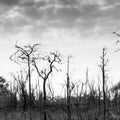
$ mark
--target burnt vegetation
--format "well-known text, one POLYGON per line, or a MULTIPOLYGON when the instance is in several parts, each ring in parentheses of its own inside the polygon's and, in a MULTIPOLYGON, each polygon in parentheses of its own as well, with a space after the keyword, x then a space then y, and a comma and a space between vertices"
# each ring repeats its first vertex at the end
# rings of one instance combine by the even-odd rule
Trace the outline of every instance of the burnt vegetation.
POLYGON ((7 82, 5 78, 1 76, 0 79, 0 114, 1 120, 17 120, 15 119, 22 120, 62 120, 116 120, 120 119, 119 114, 120 116, 120 82, 114 85, 110 86, 108 82, 109 80, 109 71, 108 67, 109 60, 107 57, 107 49, 105 48, 102 49, 102 54, 100 57, 100 62, 97 69, 100 69, 100 73, 97 75, 99 79, 92 80, 92 83, 89 79, 89 70, 88 67, 85 73, 86 77, 85 80, 81 80, 78 82, 74 82, 71 78, 70 65, 71 56, 68 56, 66 64, 66 74, 65 83, 63 88, 65 92, 63 96, 54 96, 54 89, 52 86, 52 78, 53 74, 56 74, 62 71, 59 68, 63 62, 63 56, 58 51, 46 53, 41 50, 41 44, 34 44, 33 46, 29 45, 23 46, 15 45, 16 50, 15 53, 10 56, 10 60, 21 66, 21 70, 15 73, 11 73, 11 82, 7 82), (95 85, 95 81, 97 81, 97 85, 95 85))

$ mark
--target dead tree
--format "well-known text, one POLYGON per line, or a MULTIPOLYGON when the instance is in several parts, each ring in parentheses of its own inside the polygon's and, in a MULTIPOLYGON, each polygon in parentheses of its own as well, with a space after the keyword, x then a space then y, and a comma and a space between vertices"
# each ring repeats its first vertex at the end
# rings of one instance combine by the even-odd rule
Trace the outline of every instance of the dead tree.
POLYGON ((47 99, 46 92, 46 82, 51 74, 52 74, 54 68, 56 70, 58 69, 55 67, 57 62, 59 65, 61 62, 60 55, 61 57, 60 53, 56 52, 51 52, 53 53, 49 53, 51 54, 42 58, 43 61, 47 61, 49 68, 45 68, 40 71, 40 68, 39 70, 37 63, 36 64, 36 60, 33 59, 32 63, 33 61, 33 66, 34 66, 39 76, 39 77, 43 79, 43 87, 44 101, 44 120, 47 120, 46 103, 47 99))
POLYGON ((70 60, 71 56, 68 56, 67 67, 67 80, 66 84, 67 92, 67 110, 68 120, 71 120, 71 94, 75 86, 76 85, 72 82, 70 82, 69 69, 70 60))
POLYGON ((86 74, 86 83, 85 94, 87 95, 88 90, 88 86, 87 83, 89 83, 89 69, 87 67, 86 74))
POLYGON ((106 58, 107 53, 107 49, 104 47, 102 51, 102 56, 100 56, 101 62, 101 64, 99 66, 101 70, 102 74, 102 78, 103 84, 102 88, 103 92, 103 96, 104 110, 104 120, 106 120, 106 90, 105 92, 106 87, 106 83, 107 71, 107 67, 109 60, 110 59, 106 58))
POLYGON ((67 108, 68 120, 71 120, 71 114, 70 101, 70 96, 71 98, 70 91, 70 84, 69 71, 69 61, 70 63, 69 59, 70 61, 70 56, 68 57, 67 68, 67 108))
POLYGON ((112 85, 111 91, 114 96, 113 98, 115 106, 117 105, 117 101, 119 96, 120 86, 120 82, 118 82, 118 83, 113 86, 112 85))
POLYGON ((18 93, 20 100, 20 101, 22 104, 22 110, 24 113, 27 109, 28 99, 28 94, 26 88, 27 76, 28 78, 27 72, 24 70, 20 70, 20 72, 17 72, 16 76, 15 74, 12 74, 13 78, 14 78, 14 82, 16 82, 18 89, 18 93))
POLYGON ((33 59, 38 59, 39 55, 38 50, 38 46, 41 44, 34 44, 33 46, 29 45, 21 47, 22 46, 18 46, 16 43, 15 47, 17 50, 15 53, 10 56, 10 60, 14 61, 16 63, 21 64, 22 63, 27 65, 28 76, 29 86, 29 107, 31 107, 31 64, 33 59))
POLYGON ((76 89, 74 90, 74 93, 76 95, 77 98, 77 100, 75 105, 76 105, 76 114, 77 114, 77 120, 80 120, 80 119, 82 120, 81 107, 80 107, 80 104, 81 104, 81 99, 82 99, 82 96, 84 93, 85 92, 86 95, 86 92, 85 92, 86 91, 86 84, 87 84, 87 82, 85 82, 85 83, 81 82, 81 88, 80 85, 79 85, 80 83, 78 83, 76 84, 76 89), (85 91, 84 91, 84 86, 85 86, 85 91))
POLYGON ((100 87, 101 83, 99 75, 98 76, 98 100, 99 112, 101 108, 101 88, 100 87))
POLYGON ((13 105, 15 111, 17 108, 17 95, 19 90, 18 89, 18 85, 15 79, 15 75, 11 74, 12 78, 13 76, 13 80, 10 84, 10 85, 11 99, 12 97, 11 102, 12 104, 13 102, 14 107, 13 105))

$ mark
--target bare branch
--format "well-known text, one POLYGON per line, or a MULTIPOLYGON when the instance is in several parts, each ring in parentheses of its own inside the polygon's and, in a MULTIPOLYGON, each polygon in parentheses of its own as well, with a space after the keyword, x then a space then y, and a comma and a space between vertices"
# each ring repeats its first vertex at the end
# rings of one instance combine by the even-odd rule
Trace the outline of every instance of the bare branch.
POLYGON ((45 78, 41 75, 41 74, 36 64, 35 60, 31 61, 33 62, 33 66, 34 66, 39 76, 43 79, 45 78))

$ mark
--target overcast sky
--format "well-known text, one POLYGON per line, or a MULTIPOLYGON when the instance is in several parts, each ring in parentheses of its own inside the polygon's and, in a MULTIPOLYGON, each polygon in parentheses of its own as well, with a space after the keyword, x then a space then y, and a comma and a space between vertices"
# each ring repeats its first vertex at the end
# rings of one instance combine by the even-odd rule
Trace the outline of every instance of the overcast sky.
POLYGON ((115 41, 119 39, 115 35, 111 34, 118 29, 120 25, 120 0, 0 0, 0 69, 1 75, 5 75, 10 73, 13 69, 16 70, 17 66, 8 59, 10 55, 15 52, 14 46, 16 42, 20 45, 25 45, 29 43, 33 44, 34 43, 42 43, 45 49, 49 51, 52 50, 58 50, 66 56, 70 54, 73 56, 72 63, 72 67, 75 71, 76 76, 82 76, 88 66, 91 73, 91 79, 95 77, 98 70, 99 57, 104 46, 108 47, 108 56, 110 60, 110 73, 112 77, 118 81, 120 78, 120 53, 114 54, 115 49, 118 46, 115 46, 115 41))

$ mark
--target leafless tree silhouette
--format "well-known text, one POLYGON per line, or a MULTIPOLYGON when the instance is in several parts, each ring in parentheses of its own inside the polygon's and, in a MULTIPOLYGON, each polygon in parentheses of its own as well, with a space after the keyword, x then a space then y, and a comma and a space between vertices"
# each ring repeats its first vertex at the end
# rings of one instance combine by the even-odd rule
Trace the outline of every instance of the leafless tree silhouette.
POLYGON ((48 64, 49 68, 45 68, 40 71, 37 64, 35 59, 33 59, 32 63, 33 61, 33 66, 34 66, 39 76, 39 77, 43 79, 43 87, 44 101, 44 120, 47 120, 46 103, 47 98, 46 93, 46 82, 51 74, 52 74, 53 70, 53 69, 57 70, 56 65, 56 63, 60 64, 61 62, 61 58, 59 57, 61 57, 60 53, 56 52, 51 52, 50 55, 48 55, 42 58, 42 60, 47 61, 49 65, 48 64))
POLYGON ((104 47, 102 50, 102 56, 100 56, 101 62, 101 64, 99 66, 101 70, 102 74, 103 88, 102 86, 103 91, 103 95, 104 107, 104 120, 106 120, 106 93, 105 88, 106 90, 106 85, 107 71, 107 67, 109 60, 110 59, 106 58, 107 53, 107 49, 104 47))
POLYGON ((29 104, 31 107, 31 64, 33 59, 38 59, 39 58, 38 47, 41 45, 39 44, 34 44, 33 46, 29 45, 21 47, 22 46, 18 46, 16 43, 15 47, 17 50, 15 53, 10 56, 10 60, 14 61, 16 63, 21 64, 19 63, 23 63, 27 64, 28 69, 28 73, 29 87, 29 104))

